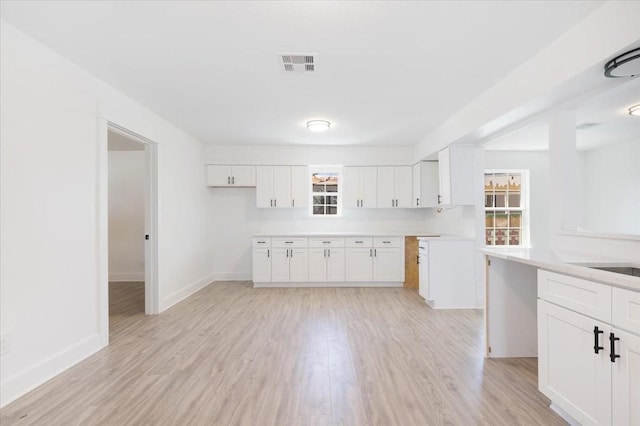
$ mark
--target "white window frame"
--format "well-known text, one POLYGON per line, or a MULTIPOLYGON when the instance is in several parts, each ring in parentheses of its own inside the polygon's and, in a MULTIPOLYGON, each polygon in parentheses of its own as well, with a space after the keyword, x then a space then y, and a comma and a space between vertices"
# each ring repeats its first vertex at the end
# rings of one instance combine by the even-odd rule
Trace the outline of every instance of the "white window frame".
POLYGON ((529 169, 485 169, 483 175, 483 239, 486 247, 497 248, 530 248, 530 200, 529 196, 530 192, 530 178, 529 169), (484 178, 486 174, 519 174, 521 177, 521 208, 504 207, 496 208, 487 208, 485 205, 486 200, 484 190, 484 178), (519 245, 486 245, 486 213, 489 211, 513 211, 522 211, 522 229, 520 243, 519 245))
MULTIPOLYGON (((312 165, 308 167, 309 172, 308 176, 309 194, 309 210, 308 210, 310 217, 317 218, 331 218, 342 217, 343 213, 343 179, 342 166, 312 165), (333 196, 337 196, 337 214, 333 215, 318 215, 313 213, 313 195, 314 197, 312 177, 316 173, 335 173, 338 177, 338 191, 330 194, 333 196)), ((316 193, 316 195, 321 195, 321 193, 316 193)), ((323 193, 322 195, 326 195, 328 193, 323 193)))

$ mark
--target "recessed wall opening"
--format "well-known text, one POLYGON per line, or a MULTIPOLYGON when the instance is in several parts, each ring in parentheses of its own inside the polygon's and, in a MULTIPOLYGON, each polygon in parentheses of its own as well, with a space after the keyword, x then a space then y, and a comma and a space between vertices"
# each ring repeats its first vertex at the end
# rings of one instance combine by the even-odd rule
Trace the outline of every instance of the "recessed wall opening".
POLYGON ((145 145, 114 131, 108 131, 108 248, 109 292, 109 316, 112 323, 111 329, 115 328, 113 320, 144 313, 145 307, 145 194, 145 145))

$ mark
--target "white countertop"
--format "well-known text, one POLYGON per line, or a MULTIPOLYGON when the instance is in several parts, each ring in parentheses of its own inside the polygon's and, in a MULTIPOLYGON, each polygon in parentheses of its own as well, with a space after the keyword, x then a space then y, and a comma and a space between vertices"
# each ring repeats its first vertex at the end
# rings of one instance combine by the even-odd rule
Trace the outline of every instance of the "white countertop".
POLYGON ((628 261, 617 259, 571 252, 554 252, 550 250, 541 250, 521 248, 486 248, 481 251, 490 256, 531 265, 543 269, 601 282, 636 291, 640 291, 640 277, 632 276, 606 271, 590 268, 584 265, 600 266, 601 265, 638 266, 628 261))

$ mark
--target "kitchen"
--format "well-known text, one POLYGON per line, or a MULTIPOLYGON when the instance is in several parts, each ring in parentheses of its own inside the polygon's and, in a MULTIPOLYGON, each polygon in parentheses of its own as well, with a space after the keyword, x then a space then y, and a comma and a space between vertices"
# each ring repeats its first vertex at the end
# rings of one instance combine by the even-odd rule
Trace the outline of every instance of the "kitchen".
MULTIPOLYGON (((50 3, 3 2, 2 47, 2 393, 3 419, 39 410, 28 399, 76 374, 118 359, 107 355, 132 339, 110 339, 105 240, 105 135, 113 125, 145 138, 157 147, 157 228, 147 235, 158 251, 154 302, 160 314, 139 320, 166 324, 179 317, 167 340, 145 341, 148 356, 167 355, 166 371, 186 379, 180 368, 234 346, 233 340, 214 340, 226 336, 249 346, 234 359, 228 354, 221 366, 238 368, 251 386, 245 394, 228 382, 220 391, 237 396, 238 405, 254 416, 251 397, 276 398, 291 384, 304 383, 300 401, 285 403, 301 423, 316 421, 339 422, 354 394, 368 405, 350 423, 409 423, 432 418, 465 424, 486 421, 559 421, 536 386, 537 362, 536 339, 522 339, 528 352, 501 363, 499 333, 532 337, 511 324, 537 328, 537 268, 634 291, 635 277, 616 280, 612 272, 552 267, 550 257, 529 258, 519 248, 486 249, 486 239, 508 244, 522 241, 536 250, 583 254, 576 263, 637 263, 640 254, 633 207, 619 204, 638 193, 626 174, 638 151, 575 153, 578 135, 599 132, 605 125, 576 130, 586 95, 595 98, 615 89, 636 95, 638 78, 607 79, 602 66, 617 55, 639 47, 636 2, 560 2, 542 7, 526 2, 513 9, 494 3, 455 5, 409 2, 394 10, 394 3, 343 3, 280 3, 270 11, 268 3, 200 4, 201 12, 172 3, 106 3, 93 10, 81 1, 58 9, 50 3), (529 194, 522 213, 496 202, 488 212, 484 172, 498 174, 529 170, 529 194), (405 236, 422 236, 430 280, 417 291, 404 290, 405 236), (306 372, 261 393, 252 380, 261 351, 267 354, 263 367, 282 368, 281 359, 306 372), (550 150, 516 149, 509 137, 532 124, 550 150), (434 289, 455 270, 472 275, 454 280, 468 300, 443 301, 434 289), (331 387, 317 378, 332 375, 327 353, 339 356, 344 397, 331 400, 331 387), (346 321, 343 328, 278 317, 282 301, 299 314, 346 321), (306 24, 309 45, 291 43, 292 35, 274 24, 284 17, 306 24), (168 50, 181 65, 200 76, 182 80, 165 60, 168 50), (424 48, 451 65, 442 69, 412 56, 424 48), (123 30, 107 40, 99 29, 124 17, 123 30), (247 321, 251 312, 224 313, 244 304, 271 322, 247 321), (591 177, 599 162, 622 185, 591 177), (302 74, 285 57, 314 56, 302 74), (313 43, 316 34, 336 35, 333 50, 313 43), (155 26, 145 33, 165 40, 157 43, 133 35, 140 24, 155 26), (589 198, 578 176, 612 202, 589 198), (246 37, 245 50, 232 51, 225 41, 246 37), (311 175, 338 177, 338 190, 311 175), (464 241, 464 268, 459 266, 462 249, 437 246, 464 241), (438 308, 487 308, 487 342, 480 310, 438 308), (315 121, 327 122, 325 134, 309 132, 315 121), (188 31, 166 32, 179 22, 192 22, 188 31), (257 280, 254 252, 266 256, 257 280), (624 223, 595 217, 595 212, 612 213, 624 223), (516 280, 524 288, 520 305, 503 302, 518 299, 516 280), (438 28, 452 36, 450 41, 427 33, 438 28), (253 288, 252 280, 269 287, 303 286, 299 289, 253 288), (189 310, 214 316, 191 322, 189 310), (340 92, 350 93, 350 102, 332 103, 340 92), (299 366, 287 347, 303 350, 299 366), (514 308, 495 322, 501 304, 514 308), (213 42, 219 55, 188 56, 210 50, 213 42), (452 54, 460 46, 470 46, 464 58, 452 54), (401 312, 416 314, 417 324, 408 323, 401 312), (423 391, 431 392, 427 403, 415 399, 423 391), (263 36, 272 32, 281 36, 279 44, 263 36), (631 197, 612 199, 619 187, 631 197), (144 50, 148 63, 131 60, 144 50), (525 16, 536 16, 547 23, 544 28, 525 16), (327 330, 341 333, 328 345, 327 330), (306 268, 296 265, 300 254, 307 257, 306 268), (181 351, 193 346, 200 358, 181 351), (34 394, 19 398, 54 377, 34 394), (408 379, 402 384, 390 384, 396 376, 408 379), (308 91, 309 82, 317 82, 317 93, 308 91), (287 333, 310 340, 287 340, 287 333), (203 335, 213 340, 194 346, 203 335), (384 353, 398 362, 384 364, 384 353), (366 283, 386 288, 356 288, 366 283), (485 64, 469 71, 467 63, 485 64), (326 352, 313 352, 313 342, 326 352), (244 31, 247 21, 257 30, 244 31)), ((634 334, 635 322, 598 314, 603 332, 634 334)), ((624 365, 607 343, 600 338, 600 356, 615 366, 624 365)), ((639 100, 616 107, 621 119, 638 121, 628 109, 639 100)), ((587 425, 590 421, 554 398, 555 405, 587 425)), ((40 405, 61 420, 71 413, 40 405)), ((146 403, 140 415, 169 404, 146 403)), ((79 374, 71 380, 88 380, 88 374, 79 374)), ((106 376, 95 387, 110 386, 106 376)), ((632 425, 638 412, 628 411, 632 425)), ((142 398, 144 386, 133 389, 142 398)))

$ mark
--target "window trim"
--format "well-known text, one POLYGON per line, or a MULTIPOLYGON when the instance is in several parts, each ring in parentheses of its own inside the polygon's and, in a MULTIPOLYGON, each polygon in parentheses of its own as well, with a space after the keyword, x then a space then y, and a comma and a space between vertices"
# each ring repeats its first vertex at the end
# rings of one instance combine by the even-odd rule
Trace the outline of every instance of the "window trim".
POLYGON ((483 232, 482 238, 485 242, 484 246, 488 248, 514 249, 523 248, 530 248, 530 186, 530 169, 484 169, 483 174, 483 232), (512 209, 507 207, 503 208, 493 208, 492 211, 499 210, 522 210, 522 232, 520 245, 486 245, 486 218, 487 208, 485 205, 484 178, 486 174, 520 174, 521 178, 521 201, 522 207, 519 209, 512 209))
POLYGON ((308 177, 307 175, 308 182, 309 194, 308 203, 309 207, 308 212, 309 216, 313 218, 334 218, 343 216, 343 167, 334 165, 310 165, 308 168, 308 177), (329 215, 325 214, 321 215, 317 215, 313 213, 313 195, 314 197, 312 178, 314 173, 336 173, 338 178, 337 192, 330 194, 337 196, 337 214, 333 215, 329 215))

